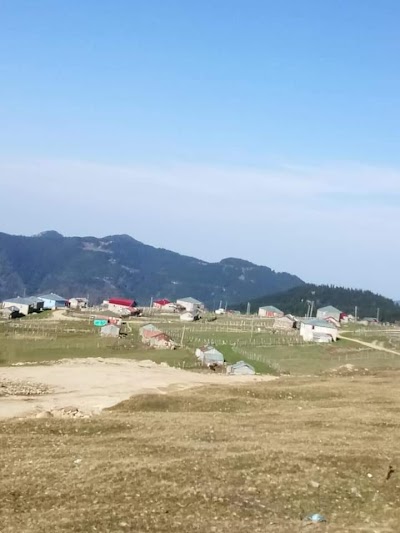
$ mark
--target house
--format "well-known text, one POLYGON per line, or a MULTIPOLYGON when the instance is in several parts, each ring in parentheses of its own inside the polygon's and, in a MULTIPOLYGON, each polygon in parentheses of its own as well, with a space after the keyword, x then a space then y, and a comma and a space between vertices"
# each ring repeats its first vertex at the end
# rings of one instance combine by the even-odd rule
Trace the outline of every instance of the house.
POLYGON ((379 325, 379 322, 377 318, 373 317, 365 317, 360 323, 363 325, 379 325))
POLYGON ((200 301, 196 299, 191 297, 186 297, 188 298, 183 298, 176 301, 177 306, 182 308, 186 310, 186 311, 193 312, 204 309, 204 304, 200 301))
POLYGON ((127 316, 132 314, 135 309, 136 305, 136 301, 132 299, 116 298, 111 298, 104 302, 108 310, 122 316, 127 316))
POLYGON ((103 337, 119 337, 120 332, 120 328, 117 326, 112 324, 108 324, 108 325, 103 326, 100 331, 100 335, 103 337))
POLYGON ((155 300, 153 303, 153 307, 157 309, 160 309, 167 305, 171 303, 168 299, 158 299, 160 300, 155 300))
POLYGON ((277 329, 286 329, 284 330, 293 329, 295 326, 295 322, 296 324, 295 318, 290 315, 285 315, 285 316, 277 318, 274 320, 273 327, 277 329))
POLYGON ((26 316, 27 315, 34 312, 40 312, 43 308, 43 301, 35 297, 25 297, 23 298, 19 297, 7 299, 3 301, 3 308, 10 307, 15 307, 18 309, 19 313, 26 316))
POLYGON ((224 357, 222 353, 218 351, 214 346, 207 345, 200 348, 196 349, 195 354, 198 359, 205 365, 209 366, 215 364, 220 365, 224 365, 224 357))
POLYGON ((186 322, 192 322, 196 320, 198 320, 199 316, 198 315, 191 312, 185 312, 181 314, 180 315, 180 320, 186 322))
POLYGON ((228 365, 227 370, 227 374, 234 375, 254 375, 255 373, 255 369, 253 366, 246 362, 242 361, 238 361, 237 363, 230 365, 228 365))
POLYGON ((268 318, 279 318, 284 316, 284 313, 279 309, 274 306, 270 305, 268 306, 260 307, 258 312, 258 316, 268 318))
POLYGON ((330 305, 317 309, 317 312, 316 317, 319 319, 326 319, 330 317, 334 318, 336 321, 340 322, 342 312, 338 309, 330 305))
POLYGON ((314 341, 314 334, 323 334, 330 335, 333 341, 337 340, 338 333, 338 329, 331 323, 327 321, 315 318, 305 319, 301 320, 300 329, 300 335, 304 341, 314 341))
POLYGON ((38 298, 43 301, 43 309, 52 309, 65 308, 67 304, 68 300, 54 293, 51 293, 47 294, 39 295, 38 298))
POLYGON ((153 307, 158 310, 162 312, 172 313, 176 312, 177 308, 176 304, 171 302, 167 299, 160 299, 162 300, 157 300, 153 302, 153 307))
POLYGON ((88 300, 87 298, 75 297, 68 300, 67 306, 71 308, 72 309, 83 309, 88 307, 88 300))
POLYGON ((172 339, 166 333, 162 332, 152 332, 148 339, 148 344, 152 347, 159 349, 175 349, 176 345, 172 339))

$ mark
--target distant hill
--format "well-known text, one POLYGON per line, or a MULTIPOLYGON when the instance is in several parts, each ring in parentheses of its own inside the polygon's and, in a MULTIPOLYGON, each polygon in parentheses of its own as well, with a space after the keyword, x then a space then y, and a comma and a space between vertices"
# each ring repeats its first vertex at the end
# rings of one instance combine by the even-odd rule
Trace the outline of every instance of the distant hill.
POLYGON ((240 259, 228 258, 216 263, 210 263, 191 257, 146 245, 127 235, 113 235, 102 238, 88 237, 65 237, 53 230, 31 237, 17 236, 0 233, 0 299, 25 294, 37 294, 41 292, 55 292, 67 297, 89 295, 91 301, 98 302, 111 296, 122 296, 134 298, 142 305, 148 304, 151 298, 165 297, 171 299, 189 296, 202 300, 211 307, 218 305, 219 301, 231 303, 254 298, 261 294, 271 294, 304 284, 301 279, 291 274, 276 272, 265 266, 259 266, 240 259))
MULTIPOLYGON (((356 305, 358 308, 358 317, 376 317, 378 307, 380 316, 383 321, 389 321, 400 320, 400 307, 392 300, 369 291, 360 290, 324 285, 303 284, 303 285, 272 295, 267 295, 254 299, 250 301, 251 311, 255 312, 259 307, 267 305, 273 305, 279 308, 286 313, 290 313, 301 316, 304 316, 307 310, 307 300, 312 300, 316 303, 314 309, 328 305, 332 305, 344 312, 354 314, 356 305)), ((247 307, 247 302, 244 302, 235 308, 245 311, 247 307)))

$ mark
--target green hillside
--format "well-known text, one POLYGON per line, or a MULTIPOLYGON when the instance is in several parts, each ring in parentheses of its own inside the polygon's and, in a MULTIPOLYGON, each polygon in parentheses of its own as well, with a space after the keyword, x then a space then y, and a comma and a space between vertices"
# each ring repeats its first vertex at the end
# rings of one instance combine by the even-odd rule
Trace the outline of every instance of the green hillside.
POLYGON ((67 297, 88 295, 93 303, 112 296, 124 296, 136 299, 140 305, 149 304, 151 297, 175 299, 179 297, 193 296, 213 308, 221 300, 232 303, 255 297, 260 294, 271 294, 305 283, 295 275, 276 272, 267 267, 256 265, 240 259, 228 258, 216 263, 210 263, 194 258, 144 244, 127 235, 112 235, 101 238, 89 237, 65 237, 54 231, 50 231, 31 237, 17 236, 0 233, 0 299, 26 294, 37 294, 41 292, 55 292, 67 297))
MULTIPOLYGON (((378 308, 381 320, 386 321, 391 321, 400 320, 400 307, 392 300, 367 290, 352 289, 325 285, 304 284, 284 292, 280 292, 273 295, 266 295, 262 297, 250 300, 251 312, 256 312, 259 307, 267 305, 274 305, 286 313, 290 313, 301 316, 304 316, 307 310, 307 301, 314 301, 315 305, 314 309, 328 305, 332 305, 344 312, 354 314, 356 305, 358 308, 358 317, 376 317, 378 308)), ((244 312, 247 307, 247 301, 235 307, 244 312)))

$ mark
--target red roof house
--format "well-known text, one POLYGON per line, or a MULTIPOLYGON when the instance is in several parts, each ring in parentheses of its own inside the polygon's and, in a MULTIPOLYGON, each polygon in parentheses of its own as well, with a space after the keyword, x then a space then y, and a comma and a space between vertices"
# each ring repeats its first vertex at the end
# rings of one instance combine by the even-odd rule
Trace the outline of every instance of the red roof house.
POLYGON ((153 302, 153 306, 157 308, 160 308, 171 303, 168 299, 160 299, 153 302))
POLYGON ((119 298, 110 298, 108 301, 110 304, 119 305, 119 306, 132 308, 136 306, 136 301, 134 300, 119 298))

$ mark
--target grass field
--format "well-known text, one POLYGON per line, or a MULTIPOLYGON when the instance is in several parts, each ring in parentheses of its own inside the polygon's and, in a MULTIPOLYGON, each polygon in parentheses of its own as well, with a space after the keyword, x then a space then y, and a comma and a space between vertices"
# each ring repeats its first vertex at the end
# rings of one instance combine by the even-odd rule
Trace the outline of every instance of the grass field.
POLYGON ((211 387, 164 395, 135 397, 94 418, 83 420, 29 419, 0 422, 0 465, 2 476, 0 487, 0 530, 4 533, 56 533, 119 532, 221 533, 326 531, 331 533, 360 532, 398 532, 400 528, 400 454, 398 443, 400 437, 398 373, 382 373, 376 376, 323 378, 282 378, 276 382, 233 387, 211 387), (311 513, 322 513, 327 519, 326 525, 313 526, 301 519, 311 513), (396 471, 386 480, 390 464, 396 471))
MULTIPOLYGON (((194 356, 195 349, 203 344, 210 343, 215 345, 224 355, 227 362, 235 362, 242 359, 251 363, 261 373, 319 374, 346 364, 352 364, 358 367, 383 369, 400 367, 400 357, 358 345, 345 340, 329 345, 316 345, 302 342, 297 331, 282 332, 274 331, 271 320, 252 319, 247 317, 230 319, 222 318, 212 322, 202 321, 184 325, 176 317, 157 315, 144 319, 132 319, 128 324, 126 337, 119 339, 100 338, 98 329, 94 327, 89 316, 82 320, 60 321, 51 320, 51 312, 39 316, 33 315, 25 319, 0 323, 0 366, 22 362, 44 362, 63 358, 84 357, 121 357, 137 359, 151 359, 157 362, 166 362, 172 366, 197 369, 198 363, 194 356), (183 340, 183 348, 172 351, 159 351, 146 348, 140 341, 138 332, 141 325, 151 321, 174 338, 178 344, 183 340)), ((400 349, 400 336, 398 331, 381 328, 370 330, 359 328, 355 331, 344 328, 346 335, 393 349, 400 349)))

